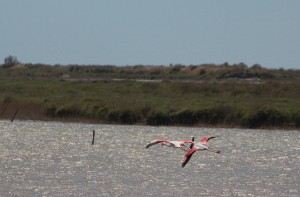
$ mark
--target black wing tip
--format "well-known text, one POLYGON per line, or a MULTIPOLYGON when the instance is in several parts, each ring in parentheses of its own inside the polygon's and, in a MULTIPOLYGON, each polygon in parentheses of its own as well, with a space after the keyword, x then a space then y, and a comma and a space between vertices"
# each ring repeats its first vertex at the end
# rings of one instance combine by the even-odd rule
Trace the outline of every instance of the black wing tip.
POLYGON ((182 168, 184 168, 188 162, 186 161, 185 160, 182 164, 182 168))
POLYGON ((208 136, 208 137, 207 141, 211 141, 210 140, 218 137, 220 136, 208 136))
POLYGON ((187 156, 189 157, 186 157, 182 164, 182 168, 186 167, 185 166, 189 161, 191 157, 192 156, 187 156))
POLYGON ((219 135, 215 135, 217 136, 212 136, 212 138, 218 138, 222 136, 219 135))

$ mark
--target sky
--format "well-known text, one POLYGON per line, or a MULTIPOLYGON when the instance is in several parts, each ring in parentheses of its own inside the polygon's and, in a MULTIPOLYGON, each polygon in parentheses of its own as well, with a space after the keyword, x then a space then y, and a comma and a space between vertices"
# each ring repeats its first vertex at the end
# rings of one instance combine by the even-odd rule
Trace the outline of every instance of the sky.
POLYGON ((15 56, 21 63, 40 63, 53 65, 57 64, 66 65, 72 64, 85 65, 103 65, 107 64, 120 66, 131 65, 160 65, 181 64, 185 65, 212 64, 222 64, 226 62, 230 64, 246 63, 249 67, 255 64, 268 68, 300 69, 300 0, 294 0, 84 0, 1 0, 0 13, 0 63, 4 63, 4 58, 10 55, 15 56))

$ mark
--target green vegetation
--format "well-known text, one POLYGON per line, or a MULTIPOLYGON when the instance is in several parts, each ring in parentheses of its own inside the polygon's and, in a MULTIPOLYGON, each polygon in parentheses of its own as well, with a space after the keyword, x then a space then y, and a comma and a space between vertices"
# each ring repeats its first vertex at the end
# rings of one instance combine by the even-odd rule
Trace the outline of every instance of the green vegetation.
POLYGON ((268 127, 287 128, 300 128, 300 70, 271 70, 255 65, 250 68, 243 64, 235 65, 210 65, 188 66, 177 65, 163 66, 129 66, 125 67, 105 66, 60 66, 34 65, 28 64, 0 68, 0 114, 6 115, 8 107, 21 107, 20 114, 23 118, 44 119, 48 118, 69 119, 81 119, 108 123, 157 125, 220 126, 256 128, 268 127), (35 106, 39 112, 36 117, 29 106, 35 106), (139 81, 138 79, 147 79, 150 81, 139 81))

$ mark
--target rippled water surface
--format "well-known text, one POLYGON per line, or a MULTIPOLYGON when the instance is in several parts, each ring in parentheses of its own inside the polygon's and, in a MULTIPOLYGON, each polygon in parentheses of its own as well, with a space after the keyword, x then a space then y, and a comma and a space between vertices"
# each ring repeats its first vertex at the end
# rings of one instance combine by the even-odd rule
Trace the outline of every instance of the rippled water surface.
POLYGON ((16 121, 12 122, 0 120, 0 196, 300 196, 299 190, 300 184, 300 131, 249 130, 245 129, 226 129, 170 127, 130 126, 100 125, 50 122, 16 121), (197 140, 206 135, 216 135, 220 137, 210 140, 207 145, 222 150, 220 155, 211 152, 203 151, 195 153, 185 168, 181 168, 184 152, 180 150, 158 145, 145 149, 145 145, 154 138, 162 137, 169 139, 188 139, 194 135, 197 140), (92 130, 96 130, 95 145, 91 145, 92 139, 92 130))

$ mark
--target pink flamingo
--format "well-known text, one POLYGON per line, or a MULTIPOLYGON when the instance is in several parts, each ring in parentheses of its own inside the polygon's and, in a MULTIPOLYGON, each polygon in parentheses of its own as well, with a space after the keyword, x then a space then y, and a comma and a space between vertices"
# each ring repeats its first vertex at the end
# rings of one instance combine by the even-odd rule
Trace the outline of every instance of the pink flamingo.
POLYGON ((184 167, 188 162, 192 156, 196 151, 205 150, 213 152, 220 154, 220 151, 218 150, 213 149, 206 146, 205 145, 209 140, 214 138, 216 137, 210 136, 206 136, 197 143, 194 143, 194 145, 186 154, 184 158, 184 160, 182 164, 182 167, 184 167))
POLYGON ((154 145, 157 144, 161 143, 161 145, 165 145, 169 147, 179 148, 184 151, 188 152, 191 149, 184 143, 189 143, 193 144, 194 142, 194 137, 192 137, 192 140, 188 140, 172 141, 160 138, 158 138, 152 141, 148 144, 147 144, 146 148, 150 148, 149 147, 154 145))

